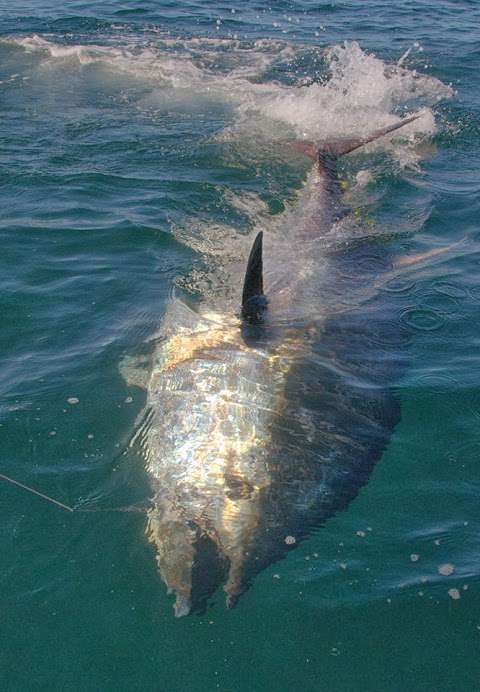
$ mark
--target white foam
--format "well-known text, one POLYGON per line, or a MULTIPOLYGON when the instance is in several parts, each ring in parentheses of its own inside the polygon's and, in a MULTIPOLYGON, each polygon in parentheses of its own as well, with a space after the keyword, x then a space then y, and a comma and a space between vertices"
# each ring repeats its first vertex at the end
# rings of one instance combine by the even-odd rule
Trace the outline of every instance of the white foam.
POLYGON ((110 58, 112 53, 112 49, 100 46, 92 46, 86 47, 81 45, 67 46, 56 44, 37 35, 32 36, 19 39, 12 39, 12 41, 22 47, 28 52, 39 52, 53 59, 58 59, 74 57, 82 64, 87 64, 91 62, 110 58))
POLYGON ((389 148, 402 166, 415 165, 422 156, 412 146, 415 135, 431 135, 436 128, 432 107, 440 100, 451 97, 454 91, 436 78, 405 68, 406 52, 396 64, 390 65, 364 50, 354 41, 323 50, 275 40, 245 41, 215 38, 175 39, 160 33, 153 38, 151 31, 148 37, 126 35, 109 38, 109 45, 65 45, 54 42, 51 38, 36 35, 8 40, 39 56, 39 66, 55 64, 68 75, 71 70, 97 63, 147 84, 151 91, 138 106, 148 111, 165 108, 171 98, 184 105, 207 100, 228 104, 233 113, 233 122, 217 137, 241 142, 257 150, 261 141, 270 143, 277 138, 292 136, 318 141, 344 137, 366 136, 373 130, 396 122, 400 114, 420 110, 423 116, 410 124, 393 138, 383 138, 371 146, 389 148), (324 62, 326 69, 323 75, 314 74, 307 83, 303 74, 295 78, 295 58, 309 52, 315 63, 324 62), (288 84, 273 79, 268 73, 278 65, 282 66, 280 73, 289 75, 288 84))
MULTIPOLYGON (((372 130, 398 122, 398 111, 413 101, 416 107, 423 106, 422 117, 402 130, 402 138, 415 133, 430 134, 435 131, 435 122, 431 106, 440 100, 452 96, 453 90, 435 78, 419 74, 398 66, 388 66, 378 58, 363 51, 356 42, 330 48, 326 54, 330 75, 330 79, 304 87, 278 87, 273 91, 255 94, 256 98, 245 99, 240 109, 245 119, 253 119, 256 110, 259 117, 285 122, 292 128, 298 137, 317 141, 357 136, 367 136, 372 130)), ((382 140, 376 146, 384 146, 388 140, 382 140)))

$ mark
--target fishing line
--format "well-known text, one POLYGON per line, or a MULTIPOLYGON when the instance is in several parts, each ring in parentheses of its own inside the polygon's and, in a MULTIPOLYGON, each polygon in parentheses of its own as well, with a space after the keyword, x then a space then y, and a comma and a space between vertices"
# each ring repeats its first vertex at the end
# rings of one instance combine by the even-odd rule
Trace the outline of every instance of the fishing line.
POLYGON ((85 508, 73 507, 57 500, 52 497, 41 492, 32 487, 18 481, 4 474, 0 473, 0 478, 25 490, 71 513, 88 513, 111 512, 123 512, 121 513, 131 512, 146 513, 151 507, 139 507, 134 505, 126 507, 116 508, 85 508))
POLYGON ((75 507, 71 510, 76 513, 80 512, 84 513, 115 512, 130 513, 128 512, 137 513, 147 513, 150 507, 140 507, 133 505, 131 506, 115 508, 79 508, 75 507))

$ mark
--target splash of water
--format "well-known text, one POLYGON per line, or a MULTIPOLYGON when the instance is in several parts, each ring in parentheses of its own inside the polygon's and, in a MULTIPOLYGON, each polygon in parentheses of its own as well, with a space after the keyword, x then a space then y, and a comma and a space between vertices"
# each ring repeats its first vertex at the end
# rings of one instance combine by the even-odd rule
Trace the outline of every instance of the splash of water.
MULTIPOLYGON (((389 65, 374 55, 366 52, 354 41, 324 49, 308 48, 316 65, 323 63, 323 70, 315 69, 312 81, 308 84, 296 74, 295 60, 306 51, 306 47, 273 40, 243 42, 231 39, 175 39, 161 38, 145 42, 135 41, 124 45, 60 44, 41 36, 36 35, 7 40, 38 56, 40 70, 55 64, 66 73, 94 64, 139 80, 150 87, 149 105, 155 104, 155 95, 163 97, 165 92, 186 91, 185 100, 204 98, 227 103, 235 110, 234 124, 227 129, 226 137, 241 136, 245 131, 262 130, 271 137, 278 137, 278 124, 293 131, 297 136, 315 140, 343 136, 364 136, 373 129, 391 124, 406 110, 423 108, 424 117, 409 126, 407 133, 431 134, 435 129, 435 120, 431 108, 439 101, 452 96, 453 90, 436 78, 408 69, 401 64, 389 65), (282 67, 281 73, 274 73, 277 67, 282 67)), ((385 141, 376 145, 385 147, 385 141)))
MULTIPOLYGON (((368 147, 387 151, 401 168, 416 167, 429 150, 418 146, 418 141, 433 134, 437 128, 433 108, 436 103, 453 95, 453 90, 439 80, 406 67, 406 53, 397 63, 389 64, 350 41, 324 49, 268 39, 254 41, 214 38, 174 39, 161 33, 133 36, 127 33, 105 38, 102 44, 61 43, 50 35, 5 39, 16 49, 30 54, 35 81, 48 88, 54 79, 57 94, 63 78, 66 85, 75 73, 94 72, 97 85, 110 87, 113 73, 119 88, 136 83, 140 87, 134 105, 142 115, 155 121, 164 113, 201 109, 206 115, 218 104, 228 113, 213 136, 216 142, 234 147, 233 156, 256 164, 261 157, 269 159, 282 149, 273 143, 292 137, 321 141, 333 138, 367 136, 375 129, 395 123, 404 113, 419 112, 423 115, 400 131, 400 136, 382 138, 368 147), (307 82, 298 65, 310 64, 311 77, 307 82)), ((237 229, 210 219, 196 217, 194 223, 186 220, 181 227, 171 229, 193 248, 207 255, 219 255, 219 263, 224 267, 230 256, 244 255, 245 240, 237 229)), ((261 199, 250 191, 224 192, 225 203, 248 220, 248 226, 273 228, 277 223, 261 199)), ((372 178, 370 171, 359 171, 356 182, 357 189, 363 188, 372 178)), ((228 146, 222 155, 228 159, 228 146)))

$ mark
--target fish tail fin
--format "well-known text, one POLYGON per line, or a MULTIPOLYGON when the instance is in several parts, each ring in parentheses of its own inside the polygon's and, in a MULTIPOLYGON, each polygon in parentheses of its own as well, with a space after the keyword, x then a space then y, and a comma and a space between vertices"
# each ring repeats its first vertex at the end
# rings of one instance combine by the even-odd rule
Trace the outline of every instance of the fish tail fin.
POLYGON ((244 281, 242 299, 242 316, 247 320, 251 322, 258 322, 266 307, 267 303, 263 290, 263 232, 260 230, 255 239, 249 257, 244 281))
POLYGON ((418 114, 404 119, 392 125, 381 128, 375 131, 370 135, 366 137, 358 138, 344 139, 335 141, 325 142, 319 145, 311 141, 301 140, 297 140, 291 143, 292 147, 297 151, 315 160, 325 157, 335 160, 341 156, 352 152, 357 149, 382 137, 403 127, 422 116, 418 114))

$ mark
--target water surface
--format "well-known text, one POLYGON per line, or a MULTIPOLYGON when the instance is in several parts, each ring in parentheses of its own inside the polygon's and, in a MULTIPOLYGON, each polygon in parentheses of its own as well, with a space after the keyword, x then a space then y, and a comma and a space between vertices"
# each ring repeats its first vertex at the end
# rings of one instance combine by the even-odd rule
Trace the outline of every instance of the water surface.
POLYGON ((285 212, 292 215, 309 165, 281 144, 292 136, 316 140, 333 135, 365 134, 408 112, 423 112, 404 139, 382 144, 343 163, 342 173, 359 220, 401 257, 452 246, 449 251, 408 267, 379 287, 401 311, 398 333, 409 332, 408 367, 396 387, 402 418, 368 483, 350 506, 258 578, 234 611, 226 611, 222 594, 215 594, 207 612, 176 621, 144 533, 145 516, 140 512, 67 513, 6 483, 1 484, 1 548, 0 681, 3 690, 335 690, 477 690, 480 633, 478 480, 480 399, 478 366, 480 97, 479 67, 480 7, 476 1, 386 0, 217 4, 204 2, 36 2, 0 3, 0 163, 2 215, 0 221, 0 398, 1 472, 78 508, 141 507, 149 496, 148 480, 128 444, 145 396, 122 380, 118 365, 158 328, 174 285, 205 304, 225 287, 223 267, 243 257, 251 234, 259 227, 274 235, 285 212))

